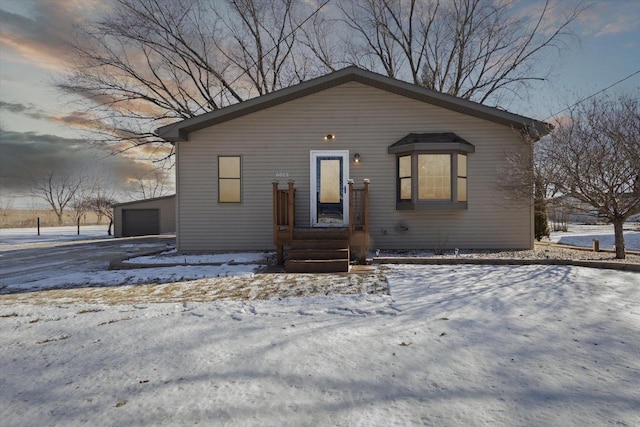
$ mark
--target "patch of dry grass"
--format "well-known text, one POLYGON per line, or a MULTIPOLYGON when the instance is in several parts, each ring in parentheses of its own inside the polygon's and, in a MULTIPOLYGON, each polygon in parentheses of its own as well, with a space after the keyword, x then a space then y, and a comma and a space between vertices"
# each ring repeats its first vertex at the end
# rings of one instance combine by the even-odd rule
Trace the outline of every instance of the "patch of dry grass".
POLYGON ((374 294, 388 294, 388 288, 383 266, 364 273, 309 274, 265 273, 244 276, 211 278, 163 284, 148 284, 102 287, 98 286, 81 288, 47 290, 6 295, 0 296, 0 304, 8 304, 19 303, 56 305, 74 303, 118 305, 126 305, 148 303, 167 303, 200 302, 223 300, 264 300, 276 298, 321 296, 325 295, 374 294))
MULTIPOLYGON (((9 209, 4 211, 0 212, 0 228, 8 228, 35 227, 37 223, 37 218, 40 218, 40 223, 42 227, 54 227, 59 226, 57 217, 53 211, 45 209, 9 209)), ((109 220, 103 216, 99 222, 96 214, 92 212, 88 212, 81 218, 81 225, 96 225, 100 224, 107 225, 109 220)), ((76 225, 76 221, 73 212, 66 210, 63 214, 63 226, 69 226, 76 225)))

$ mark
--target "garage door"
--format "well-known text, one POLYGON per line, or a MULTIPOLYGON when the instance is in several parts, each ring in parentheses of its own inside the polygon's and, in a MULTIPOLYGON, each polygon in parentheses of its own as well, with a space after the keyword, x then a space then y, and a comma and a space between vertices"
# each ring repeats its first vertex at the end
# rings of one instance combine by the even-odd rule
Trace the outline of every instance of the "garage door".
POLYGON ((123 227, 122 231, 123 237, 160 234, 159 209, 128 209, 122 211, 122 215, 123 227))

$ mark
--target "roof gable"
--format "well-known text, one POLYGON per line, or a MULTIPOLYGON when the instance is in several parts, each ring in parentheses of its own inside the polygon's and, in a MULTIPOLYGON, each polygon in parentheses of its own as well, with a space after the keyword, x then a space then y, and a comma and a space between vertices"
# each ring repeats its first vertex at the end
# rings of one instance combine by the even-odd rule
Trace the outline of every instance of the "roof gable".
POLYGON ((189 133, 268 108, 316 93, 345 83, 355 81, 376 88, 423 102, 525 131, 535 138, 548 134, 552 126, 546 123, 443 93, 358 68, 353 65, 335 72, 319 77, 261 96, 191 118, 158 128, 156 132, 158 136, 170 142, 187 141, 189 133))

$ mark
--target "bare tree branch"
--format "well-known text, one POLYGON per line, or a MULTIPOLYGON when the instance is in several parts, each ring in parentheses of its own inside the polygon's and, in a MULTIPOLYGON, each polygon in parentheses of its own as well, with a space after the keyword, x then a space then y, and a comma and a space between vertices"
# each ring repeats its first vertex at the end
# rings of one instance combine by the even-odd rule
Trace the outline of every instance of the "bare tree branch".
POLYGON ((578 200, 578 208, 593 210, 613 223, 616 237, 616 256, 624 259, 625 252, 622 228, 624 223, 630 216, 640 213, 640 124, 640 93, 633 95, 623 95, 616 98, 594 98, 571 109, 569 118, 560 123, 553 135, 553 141, 542 148, 544 161, 553 164, 553 168, 548 168, 544 176, 552 193, 578 200))
POLYGON ((579 4, 551 23, 551 16, 557 18, 562 13, 547 0, 539 11, 525 16, 514 1, 491 2, 482 0, 421 1, 417 0, 343 0, 340 5, 345 24, 356 37, 347 40, 352 63, 366 68, 370 65, 374 70, 380 68, 391 77, 404 78, 438 91, 483 103, 498 104, 503 97, 523 96, 518 93, 531 82, 545 80, 549 70, 540 66, 539 60, 545 55, 561 48, 571 34, 570 27, 585 7, 579 4))
POLYGON ((59 225, 62 225, 63 219, 63 214, 65 209, 72 201, 76 193, 82 184, 82 180, 78 176, 74 176, 64 173, 55 173, 52 171, 47 171, 44 175, 34 181, 31 185, 31 196, 45 200, 55 214, 59 225))
MULTIPOLYGON (((93 118, 93 126, 97 131, 95 140, 119 153, 145 145, 160 146, 166 143, 152 133, 155 128, 175 121, 192 117, 246 99, 254 94, 264 94, 307 79, 312 68, 307 58, 314 57, 306 45, 298 42, 296 29, 309 18, 311 7, 294 0, 276 0, 272 2, 257 0, 227 0, 223 3, 200 0, 116 0, 116 8, 92 24, 82 29, 77 39, 70 47, 73 52, 72 71, 56 85, 59 89, 87 100, 92 104, 84 113, 93 118)), ((171 156, 174 150, 166 149, 159 157, 171 156)))

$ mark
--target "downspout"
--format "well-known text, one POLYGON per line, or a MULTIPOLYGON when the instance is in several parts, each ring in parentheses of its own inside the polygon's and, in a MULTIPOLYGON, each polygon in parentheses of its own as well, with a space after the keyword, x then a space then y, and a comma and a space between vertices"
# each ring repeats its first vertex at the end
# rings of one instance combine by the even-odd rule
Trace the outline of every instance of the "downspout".
MULTIPOLYGON (((529 201, 530 207, 529 212, 530 216, 530 220, 529 245, 529 249, 534 249, 535 233, 535 210, 534 189, 534 185, 532 181, 532 188, 530 188, 530 197, 529 201)), ((529 167, 531 168, 531 172, 534 173, 534 148, 535 142, 531 142, 529 152, 530 158, 529 167)))
POLYGON ((174 154, 176 159, 175 166, 176 169, 175 174, 175 184, 176 188, 175 205, 175 217, 176 225, 175 223, 176 237, 176 249, 179 254, 181 245, 180 240, 181 233, 180 232, 180 196, 179 185, 180 178, 179 169, 180 171, 179 162, 179 155, 178 157, 179 144, 175 142, 171 142, 175 149, 174 154))

